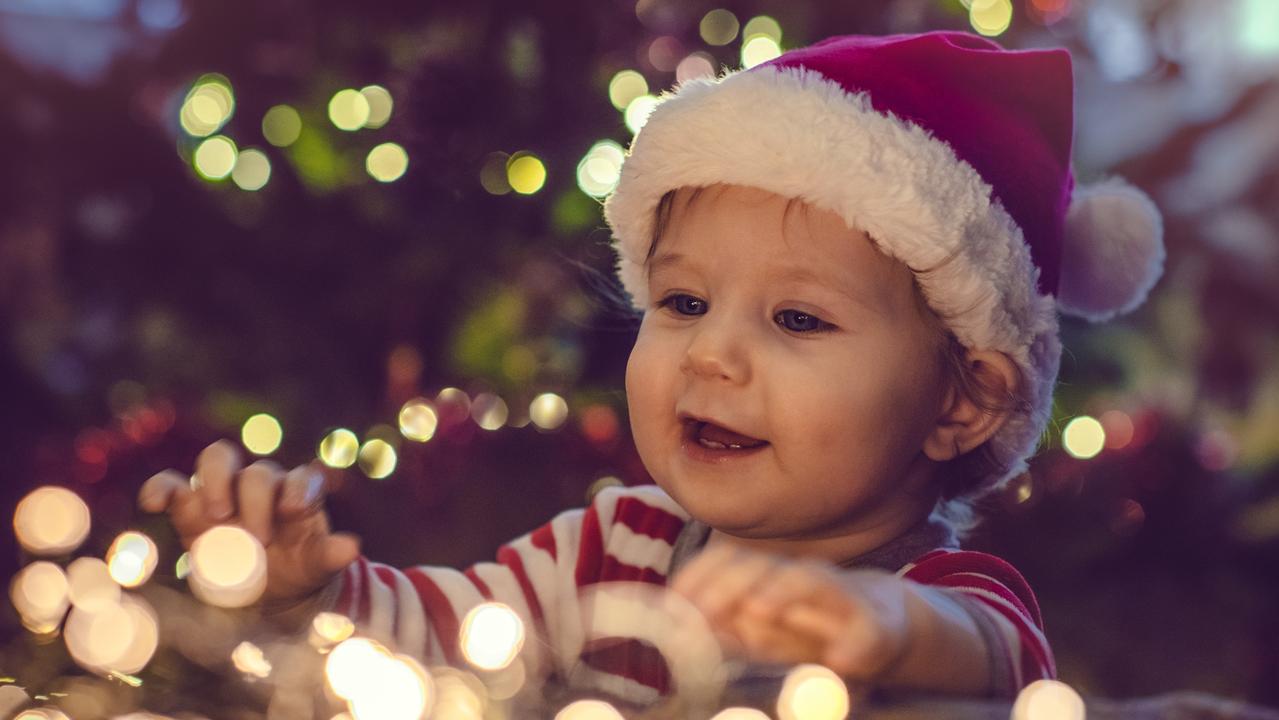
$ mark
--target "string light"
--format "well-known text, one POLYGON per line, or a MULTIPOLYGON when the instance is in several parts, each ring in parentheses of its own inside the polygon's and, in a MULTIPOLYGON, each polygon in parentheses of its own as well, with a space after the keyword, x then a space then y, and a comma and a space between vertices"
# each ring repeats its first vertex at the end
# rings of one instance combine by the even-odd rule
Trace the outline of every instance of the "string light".
POLYGON ((208 180, 221 180, 226 178, 232 171, 236 163, 238 152, 236 145, 229 137, 218 135, 206 139, 198 145, 193 155, 193 161, 194 167, 199 175, 208 180))
POLYGON ((263 679, 269 677, 273 669, 271 664, 266 658, 262 650, 252 642, 243 641, 236 646, 231 655, 231 659, 236 669, 245 674, 256 678, 263 679))
POLYGON ((300 115, 291 105, 275 105, 265 113, 262 122, 262 132, 265 139, 271 144, 278 147, 286 147, 296 142, 301 133, 302 125, 300 115))
POLYGON ((634 99, 648 93, 649 89, 646 79, 637 71, 628 69, 617 72, 610 81, 608 91, 610 101, 617 110, 624 111, 634 99))
POLYGON ((83 611, 94 612, 119 604, 121 596, 121 588, 113 579, 105 562, 97 558, 81 557, 71 562, 67 569, 69 599, 72 605, 83 611))
POLYGON ((154 542, 145 534, 134 531, 123 532, 114 540, 107 553, 106 560, 110 576, 119 585, 130 588, 142 585, 150 578, 158 563, 158 550, 154 542))
POLYGON ((251 452, 260 456, 270 455, 278 449, 282 441, 282 428, 278 420, 269 414, 261 413, 252 416, 245 421, 242 427, 241 434, 242 443, 251 452))
POLYGON ((726 9, 714 9, 705 14, 699 24, 699 33, 703 41, 710 45, 721 46, 731 43, 737 36, 740 27, 738 19, 732 12, 726 9))
POLYGON ((759 710, 753 708, 737 707, 731 707, 723 710, 712 717, 711 720, 769 720, 769 715, 759 710))
POLYGON ((19 502, 14 514, 14 528, 18 541, 25 550, 35 555, 51 556, 65 554, 78 548, 88 536, 91 524, 89 508, 80 497, 68 489, 54 486, 44 486, 32 491, 19 502))
POLYGON ((480 182, 482 187, 492 195, 504 195, 510 193, 512 189, 507 178, 507 166, 510 156, 503 152, 495 152, 487 155, 480 172, 480 182))
POLYGON ((259 190, 267 184, 271 175, 271 164, 269 158, 261 150, 250 148, 238 153, 231 175, 233 181, 240 189, 251 192, 259 190))
POLYGON ((242 528, 229 525, 220 525, 209 529, 199 536, 191 546, 189 583, 198 598, 212 605, 229 608, 244 607, 256 601, 265 589, 267 577, 265 549, 254 536, 242 528))
POLYGON ((636 97, 627 105, 624 118, 625 124, 632 133, 638 133, 659 103, 658 97, 646 94, 636 97))
POLYGON ((1045 680, 1034 681, 1022 689, 1013 705, 1011 716, 1012 720, 1085 720, 1085 704, 1077 692, 1067 684, 1056 680, 1045 680))
POLYGON ((716 70, 714 59, 706 53, 699 51, 691 54, 684 58, 676 67, 676 81, 681 84, 700 77, 714 77, 716 70))
POLYGON ((758 35, 744 42, 741 51, 741 66, 748 69, 781 56, 781 49, 778 43, 770 37, 762 35, 758 35))
POLYGON ((499 670, 508 666, 515 660, 524 643, 525 632, 522 620, 510 607, 501 603, 491 602, 478 605, 467 614, 462 625, 459 644, 463 654, 472 665, 485 670, 499 670))
POLYGON ((57 629, 69 607, 69 585, 67 577, 60 567, 48 561, 37 561, 27 566, 14 577, 10 589, 10 598, 25 627, 36 634, 48 634, 57 629))
POLYGON ((383 127, 390 119, 394 104, 392 96, 386 88, 378 85, 370 85, 362 88, 359 92, 365 99, 369 107, 369 115, 364 124, 364 128, 375 129, 383 127))
POLYGON ((206 137, 216 132, 231 118, 235 107, 234 95, 229 82, 223 75, 209 74, 203 76, 195 82, 185 98, 179 112, 179 123, 185 132, 194 137, 206 137))
POLYGON ((530 418, 535 425, 544 430, 553 430, 561 426, 567 418, 568 412, 567 402, 557 394, 548 392, 539 395, 530 403, 529 412, 530 418))
POLYGON ((619 182, 621 169, 625 156, 623 148, 613 140, 602 140, 594 144, 578 164, 576 177, 579 188, 590 197, 601 198, 611 193, 619 182))
POLYGON ((613 706, 606 701, 589 699, 572 702, 556 714, 555 720, 624 720, 624 716, 613 706))
POLYGON ((530 195, 537 192, 544 186, 547 175, 545 167, 541 160, 530 153, 521 152, 513 154, 507 164, 507 180, 510 186, 515 192, 526 195, 530 195))
POLYGON ((347 701, 352 716, 358 720, 417 720, 431 707, 434 693, 434 687, 430 675, 409 657, 401 655, 392 656, 385 648, 366 638, 351 638, 337 645, 329 654, 325 664, 325 676, 334 694, 347 701))
POLYGON ((776 44, 780 44, 783 36, 781 26, 774 18, 764 15, 751 18, 746 24, 742 31, 743 44, 757 37, 766 37, 770 39, 776 44))
POLYGON ((359 450, 358 461, 361 469, 370 479, 384 479, 393 473, 396 467, 398 458, 394 447, 384 440, 379 438, 374 438, 366 441, 359 450))
POLYGON ((309 643, 318 650, 324 652, 351 637, 354 632, 354 623, 346 616, 331 612, 320 612, 312 621, 309 639, 309 643))
POLYGON ((475 397, 471 405, 471 416, 475 423, 483 429, 491 431, 498 430, 506 424, 509 414, 508 406, 502 398, 490 393, 481 393, 475 397))
POLYGON ((1078 459, 1090 459, 1099 454, 1105 445, 1105 431, 1101 423, 1089 416, 1080 416, 1071 420, 1066 426, 1062 434, 1063 446, 1070 455, 1078 459))
POLYGON ((355 131, 365 126, 369 119, 371 110, 370 105, 366 97, 357 90, 348 88, 339 91, 331 97, 328 107, 329 119, 336 128, 346 131, 355 131))
POLYGON ((847 717, 850 709, 850 699, 847 688, 837 674, 822 665, 804 664, 796 667, 787 675, 778 699, 777 708, 779 720, 842 720, 847 717))
POLYGON ((343 428, 339 428, 330 432, 321 440, 318 450, 318 456, 325 465, 334 468, 348 468, 356 462, 359 448, 358 437, 350 430, 343 428))
POLYGON ((367 156, 365 165, 367 173, 377 181, 385 183, 393 182, 403 176, 407 170, 409 159, 407 153, 403 147, 393 142, 387 142, 378 145, 371 149, 367 156))
POLYGON ((974 30, 983 35, 992 37, 1001 35, 1010 27, 1013 15, 1013 8, 1011 0, 972 0, 969 9, 969 17, 970 23, 974 30))
POLYGON ((430 402, 423 398, 415 398, 405 403, 398 416, 400 431, 406 438, 420 442, 426 442, 432 439, 438 427, 438 416, 430 402))

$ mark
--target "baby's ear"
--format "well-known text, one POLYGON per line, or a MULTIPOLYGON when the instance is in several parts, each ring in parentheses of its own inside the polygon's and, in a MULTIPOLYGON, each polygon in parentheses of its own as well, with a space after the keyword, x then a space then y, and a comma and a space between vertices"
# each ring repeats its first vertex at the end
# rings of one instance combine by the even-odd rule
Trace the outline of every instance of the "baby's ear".
POLYGON ((930 434, 925 439, 923 451, 929 459, 939 462, 951 460, 980 446, 999 431, 1016 409, 1016 399, 1020 394, 1021 374, 1014 361, 1005 353, 994 350, 965 350, 963 380, 948 382, 941 411, 930 434))

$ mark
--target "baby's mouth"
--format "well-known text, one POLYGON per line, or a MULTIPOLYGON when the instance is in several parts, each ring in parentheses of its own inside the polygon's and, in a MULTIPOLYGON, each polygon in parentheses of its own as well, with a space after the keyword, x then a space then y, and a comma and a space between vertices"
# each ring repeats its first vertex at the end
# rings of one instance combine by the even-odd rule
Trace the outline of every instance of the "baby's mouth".
POLYGON ((685 438, 696 442, 703 447, 716 450, 746 450, 761 447, 768 444, 767 441, 742 434, 727 428, 708 421, 693 419, 685 420, 685 438))

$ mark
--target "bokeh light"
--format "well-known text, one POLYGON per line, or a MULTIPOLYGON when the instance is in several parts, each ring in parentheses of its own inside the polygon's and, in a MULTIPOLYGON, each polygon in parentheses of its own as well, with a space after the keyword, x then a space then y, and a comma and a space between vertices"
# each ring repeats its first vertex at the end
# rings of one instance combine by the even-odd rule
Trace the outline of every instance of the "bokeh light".
POLYGON ((1099 454, 1105 445, 1105 430, 1100 422, 1089 416, 1080 416, 1071 420, 1066 426, 1062 434, 1062 440, 1065 450, 1073 457, 1080 459, 1090 459, 1099 454))
POLYGON ((769 720, 769 715, 757 709, 742 707, 731 707, 723 710, 712 717, 711 720, 769 720))
POLYGON ((46 706, 24 710, 15 716, 14 720, 70 720, 66 714, 55 708, 46 706))
POLYGON ((348 429, 338 428, 327 434, 320 442, 317 454, 320 460, 326 465, 333 468, 348 468, 356 462, 359 448, 359 441, 355 433, 348 429))
POLYGON ((677 83, 681 84, 700 77, 714 77, 716 70, 715 60, 705 52, 698 51, 687 56, 677 65, 675 73, 677 83))
POLYGON ((77 607, 72 609, 67 619, 64 638, 68 651, 78 664, 91 671, 130 674, 141 671, 154 655, 158 645, 158 622, 154 611, 142 598, 124 595, 119 602, 94 610, 87 610, 77 607))
POLYGON ((624 720, 624 716, 611 704, 601 700, 588 699, 574 701, 566 706, 556 714, 555 720, 624 720))
POLYGON ((269 677, 273 668, 260 647, 249 641, 242 641, 232 650, 231 661, 239 672, 261 679, 269 677))
POLYGON ((610 100, 614 107, 620 111, 624 111, 634 99, 649 92, 648 84, 643 75, 636 71, 627 69, 620 71, 614 75, 609 84, 608 92, 610 100))
POLYGON ((505 425, 509 416, 509 410, 505 401, 500 397, 490 393, 481 393, 474 398, 471 405, 471 416, 475 423, 483 429, 492 431, 499 429, 505 425))
POLYGON ((352 638, 339 643, 329 654, 325 663, 325 675, 330 688, 338 697, 348 701, 348 707, 353 717, 359 720, 416 720, 425 714, 432 705, 434 686, 429 674, 412 659, 402 655, 392 656, 385 648, 366 638, 352 638))
POLYGON ((72 605, 79 609, 90 612, 96 612, 118 604, 122 593, 120 587, 111 576, 107 564, 98 558, 80 557, 70 563, 67 568, 68 588, 69 599, 72 605))
POLYGON ((618 183, 625 154, 621 145, 611 140, 601 140, 593 145, 579 163, 577 169, 577 182, 581 191, 592 197, 601 198, 612 192, 618 183))
POLYGON ((1013 14, 1013 6, 1011 0, 972 0, 969 9, 969 20, 973 29, 983 35, 992 37, 1002 35, 1011 25, 1013 14))
POLYGON ((301 133, 302 123, 300 116, 294 108, 288 105, 281 104, 271 107, 264 115, 262 123, 262 132, 265 139, 271 144, 278 147, 286 147, 296 142, 301 133))
POLYGON ((742 30, 742 35, 743 44, 756 37, 767 37, 780 45, 783 37, 781 25, 773 18, 765 15, 750 18, 742 30))
POLYGON ((473 674, 445 666, 431 668, 436 696, 434 708, 431 716, 433 720, 483 720, 487 706, 487 700, 492 697, 486 683, 482 682, 473 674))
POLYGON ((198 145, 193 155, 193 163, 196 170, 203 178, 210 180, 218 180, 225 179, 233 170, 237 160, 238 152, 236 144, 226 136, 218 135, 206 139, 198 145))
POLYGON ((180 580, 185 580, 190 573, 190 552, 183 552, 175 562, 175 577, 180 580))
POLYGON ((14 514, 14 528, 18 541, 25 550, 35 555, 59 555, 73 551, 81 545, 89 533, 91 524, 89 508, 85 502, 69 489, 52 486, 44 486, 32 491, 19 502, 14 514))
POLYGON ((368 153, 365 165, 367 173, 377 181, 385 183, 393 182, 403 176, 407 170, 409 162, 408 154, 402 146, 392 142, 386 142, 373 147, 368 153))
POLYGON ((209 529, 197 538, 190 548, 190 573, 187 580, 199 599, 212 605, 229 608, 244 607, 256 601, 265 589, 267 576, 266 555, 262 544, 251 534, 242 528, 229 525, 220 525, 209 529))
POLYGON ((741 50, 741 66, 748 69, 781 56, 781 48, 777 41, 765 35, 756 35, 744 43, 741 50))
POLYGON ((722 46, 731 43, 737 36, 740 26, 739 22, 735 15, 729 10, 720 8, 709 11, 704 15, 699 24, 699 33, 703 41, 712 46, 722 46))
POLYGON ((194 137, 206 137, 216 132, 231 118, 235 107, 234 95, 229 82, 224 76, 213 74, 203 76, 195 82, 184 100, 179 112, 179 123, 185 132, 194 137))
POLYGON ((329 685, 336 696, 347 701, 355 696, 367 682, 367 676, 388 659, 386 651, 368 638, 351 638, 338 644, 329 654, 325 663, 325 675, 329 685))
POLYGON ((519 654, 525 639, 525 627, 519 616, 508 606, 501 603, 489 602, 474 607, 466 616, 462 625, 459 644, 463 654, 472 665, 485 670, 499 670, 511 664, 519 654))
POLYGON ((354 623, 344 615, 332 612, 320 612, 312 620, 309 638, 309 643, 318 650, 324 652, 351 637, 355 630, 354 623))
POLYGON ((271 175, 271 164, 267 155, 260 150, 251 148, 239 151, 234 167, 231 172, 232 181, 241 189, 247 191, 257 191, 267 184, 271 175))
POLYGON ((492 195, 504 195, 510 193, 512 189, 509 183, 507 173, 507 167, 510 157, 506 152, 495 152, 487 155, 480 172, 480 182, 482 187, 492 195))
POLYGON ((554 393, 542 393, 534 398, 530 404, 529 411, 530 418, 537 427, 546 430, 552 430, 558 428, 566 421, 568 414, 568 406, 564 398, 554 393))
POLYGON ((407 438, 419 442, 426 442, 432 439, 438 427, 438 417, 434 408, 428 400, 419 397, 410 400, 403 405, 398 416, 399 431, 407 438))
POLYGON ((850 709, 850 698, 846 685, 838 675, 826 667, 812 664, 804 664, 796 667, 787 675, 778 699, 777 710, 779 720, 842 720, 847 717, 850 709))
POLYGON ((1134 438, 1136 428, 1130 416, 1122 411, 1118 410, 1111 410, 1102 414, 1099 420, 1103 428, 1105 439, 1105 448, 1115 450, 1119 450, 1128 446, 1134 438))
POLYGON ((384 479, 394 472, 398 460, 395 448, 385 440, 378 438, 374 438, 366 441, 360 448, 358 458, 360 468, 370 479, 384 479))
POLYGON ((370 85, 363 88, 358 92, 365 98, 369 108, 369 114, 364 124, 365 128, 374 129, 383 127, 390 119, 394 105, 392 96, 386 88, 378 85, 370 85))
POLYGON ((371 110, 369 102, 365 96, 358 90, 348 88, 339 91, 332 96, 328 105, 328 116, 334 126, 345 131, 355 131, 365 126, 369 119, 371 110))
POLYGON ((1077 692, 1067 684, 1056 680, 1038 680, 1031 683, 1021 690, 1013 706, 1011 720, 1085 720, 1085 704, 1077 692))
POLYGON ((512 155, 507 165, 507 180, 511 188, 518 193, 528 195, 536 193, 543 187, 547 175, 545 166, 539 158, 531 154, 522 152, 512 155))
POLYGON ((156 612, 143 598, 133 595, 124 595, 121 605, 130 618, 131 633, 128 645, 124 653, 109 664, 109 669, 118 673, 133 674, 140 672, 151 660, 159 646, 159 625, 156 612))
POLYGON ((674 71, 684 51, 682 45, 676 37, 664 35, 654 39, 649 45, 647 55, 650 64, 656 69, 662 72, 670 72, 674 71))
POLYGON ((157 566, 159 557, 157 547, 150 537, 137 531, 126 531, 117 536, 109 548, 105 558, 110 576, 119 585, 129 588, 137 587, 145 583, 151 576, 157 566))
POLYGON ((47 561, 37 561, 24 568, 11 581, 10 598, 22 621, 24 627, 38 634, 50 633, 57 629, 69 606, 69 582, 63 570, 55 564, 47 561))
POLYGON ((266 413, 261 413, 252 416, 245 421, 241 430, 241 437, 243 445, 251 452, 260 456, 270 455, 278 449, 282 440, 282 428, 279 422, 272 416, 266 413))
POLYGON ((651 95, 642 95, 633 99, 626 109, 624 118, 625 124, 632 133, 638 133, 659 103, 658 97, 651 95))

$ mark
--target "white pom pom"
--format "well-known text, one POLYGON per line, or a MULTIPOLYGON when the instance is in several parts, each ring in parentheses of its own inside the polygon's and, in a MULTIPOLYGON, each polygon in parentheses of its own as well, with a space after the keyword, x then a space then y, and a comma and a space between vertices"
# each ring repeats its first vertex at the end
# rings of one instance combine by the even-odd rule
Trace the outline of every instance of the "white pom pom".
POLYGON ((1067 214, 1057 304, 1062 313, 1098 322, 1129 312, 1141 305, 1162 273, 1165 256, 1162 221, 1159 211, 1146 194, 1122 180, 1116 178, 1092 185, 1076 188, 1067 214))

